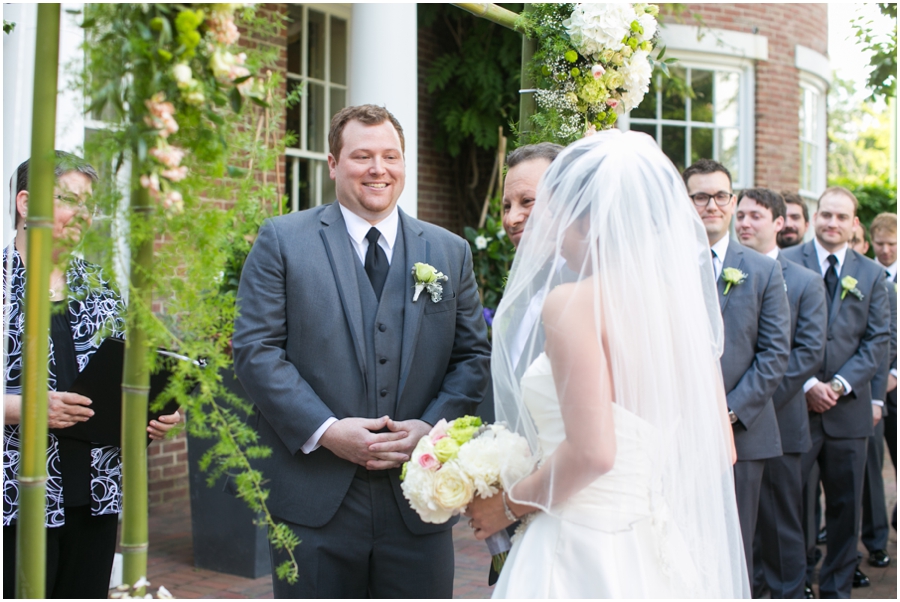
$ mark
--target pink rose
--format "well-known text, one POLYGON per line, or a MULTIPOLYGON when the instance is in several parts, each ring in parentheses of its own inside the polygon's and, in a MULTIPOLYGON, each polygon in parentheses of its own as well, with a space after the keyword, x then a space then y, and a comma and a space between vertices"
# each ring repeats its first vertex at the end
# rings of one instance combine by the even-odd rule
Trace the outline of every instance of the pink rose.
POLYGON ((437 470, 441 465, 437 458, 433 454, 429 453, 424 453, 420 455, 418 461, 421 467, 428 470, 437 470))
POLYGON ((447 433, 448 424, 447 420, 443 418, 435 424, 429 433, 432 443, 434 443, 439 440, 447 436, 446 431, 447 433))
POLYGON ((183 166, 177 167, 164 170, 159 174, 171 181, 176 182, 183 180, 187 175, 187 167, 183 166))
POLYGON ((611 98, 606 100, 606 103, 610 108, 615 109, 619 106, 620 101, 616 99, 611 98))
POLYGON ((599 79, 601 77, 605 74, 605 69, 601 64, 597 64, 592 66, 592 74, 595 79, 599 79))

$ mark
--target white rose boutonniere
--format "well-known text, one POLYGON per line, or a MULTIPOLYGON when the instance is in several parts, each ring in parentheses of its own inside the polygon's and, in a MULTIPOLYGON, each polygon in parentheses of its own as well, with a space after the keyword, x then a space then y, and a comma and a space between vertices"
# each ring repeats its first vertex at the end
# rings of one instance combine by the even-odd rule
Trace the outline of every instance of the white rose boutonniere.
POLYGON ((417 301, 422 291, 427 290, 431 297, 432 302, 436 303, 441 300, 443 290, 441 282, 449 280, 447 276, 438 271, 432 266, 426 263, 416 262, 412 269, 412 274, 415 280, 413 302, 417 301))
POLYGON ((853 295, 859 300, 863 300, 863 294, 857 287, 858 281, 854 278, 850 276, 845 276, 841 281, 842 290, 841 299, 843 300, 848 292, 853 295))
POLYGON ((737 285, 742 283, 747 278, 747 274, 736 268, 725 268, 722 272, 722 278, 727 283, 723 294, 727 295, 732 285, 737 285))

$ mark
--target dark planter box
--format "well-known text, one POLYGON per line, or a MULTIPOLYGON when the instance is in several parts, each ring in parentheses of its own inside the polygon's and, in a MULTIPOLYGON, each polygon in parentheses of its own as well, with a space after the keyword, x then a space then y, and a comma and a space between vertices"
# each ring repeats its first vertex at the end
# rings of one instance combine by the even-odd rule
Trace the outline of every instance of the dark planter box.
MULTIPOLYGON (((194 563, 196 567, 249 578, 257 578, 272 573, 266 526, 254 524, 260 522, 260 517, 253 512, 244 501, 227 491, 229 487, 226 478, 222 478, 212 487, 207 486, 206 475, 198 466, 203 455, 212 445, 214 440, 195 437, 188 435, 188 453, 190 473, 190 492, 194 563)), ((233 393, 245 397, 243 389, 231 370, 222 371, 223 384, 233 393)))

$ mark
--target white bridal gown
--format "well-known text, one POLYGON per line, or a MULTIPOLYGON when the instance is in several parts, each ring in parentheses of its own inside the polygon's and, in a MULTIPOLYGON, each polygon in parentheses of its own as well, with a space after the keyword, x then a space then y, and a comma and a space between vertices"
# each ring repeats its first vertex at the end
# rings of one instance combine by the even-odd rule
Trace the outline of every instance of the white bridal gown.
MULTIPOLYGON (((658 598, 691 597, 699 578, 678 528, 670 518, 665 501, 652 481, 651 451, 655 445, 655 428, 631 412, 613 403, 617 452, 613 469, 553 509, 553 515, 538 511, 523 532, 516 538, 493 594, 493 598, 658 598)), ((522 397, 537 427, 543 457, 549 457, 566 436, 548 357, 542 353, 522 378, 522 397)))

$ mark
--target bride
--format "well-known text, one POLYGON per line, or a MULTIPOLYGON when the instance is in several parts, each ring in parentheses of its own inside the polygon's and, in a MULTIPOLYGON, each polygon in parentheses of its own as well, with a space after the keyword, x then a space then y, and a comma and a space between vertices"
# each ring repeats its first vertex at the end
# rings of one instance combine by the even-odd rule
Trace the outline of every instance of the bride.
POLYGON ((561 153, 545 174, 494 323, 493 373, 497 419, 528 439, 535 461, 535 470, 500 495, 472 501, 466 513, 481 540, 522 519, 493 596, 515 598, 750 597, 731 469, 735 457, 719 365, 723 333, 706 233, 687 196, 680 175, 652 139, 644 134, 611 130, 578 141, 561 153), (537 302, 543 320, 522 320, 537 302), (534 321, 528 334, 519 330, 534 321))

